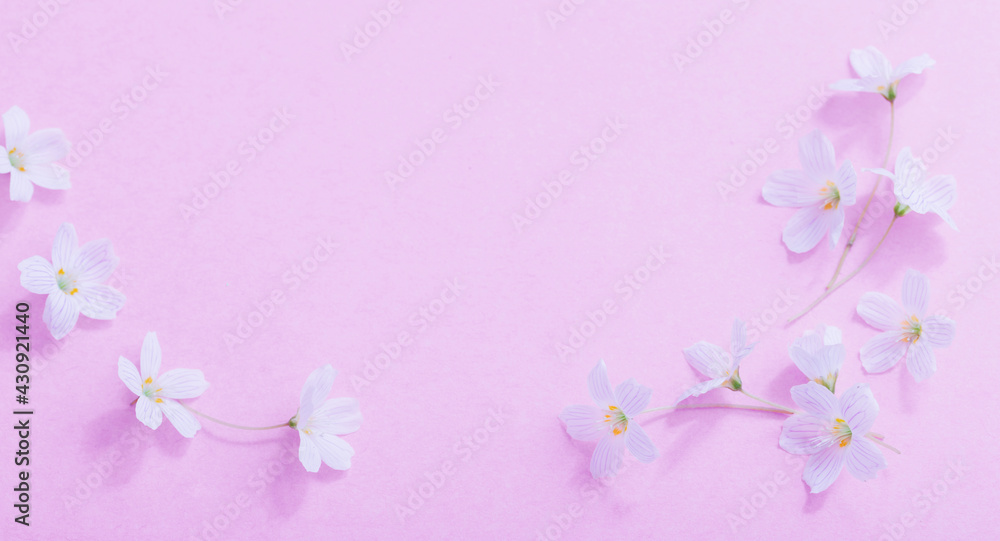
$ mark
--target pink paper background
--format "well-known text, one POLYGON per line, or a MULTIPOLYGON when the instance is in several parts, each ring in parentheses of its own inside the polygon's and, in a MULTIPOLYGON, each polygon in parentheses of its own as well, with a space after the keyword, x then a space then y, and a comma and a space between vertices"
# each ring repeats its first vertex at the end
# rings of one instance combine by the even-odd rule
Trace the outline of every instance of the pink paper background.
MULTIPOLYGON (((646 539, 651 538, 974 539, 994 531, 998 491, 995 308, 1000 292, 989 263, 998 253, 995 177, 998 4, 990 2, 756 2, 582 2, 560 23, 547 20, 561 2, 407 2, 366 46, 347 60, 341 48, 388 2, 237 2, 220 18, 212 1, 52 3, 6 2, 2 21, 0 109, 20 104, 36 128, 61 127, 84 155, 72 168, 73 189, 61 194, 38 189, 29 205, 0 199, 2 351, 13 352, 14 303, 32 304, 32 527, 17 526, 6 504, 0 534, 5 539, 646 539), (666 405, 697 379, 680 350, 702 338, 725 346, 734 316, 748 320, 761 341, 741 371, 747 390, 789 405, 788 387, 803 382, 785 352, 792 339, 821 322, 841 326, 849 353, 839 384, 870 383, 882 409, 874 428, 902 451, 875 480, 862 484, 845 473, 826 493, 811 496, 799 477, 802 461, 779 450, 780 416, 740 411, 685 412, 644 419, 643 425, 663 454, 653 465, 630 465, 609 487, 594 482, 587 471, 593 444, 571 441, 556 417, 565 405, 588 402, 585 375, 602 358, 615 384, 631 376, 654 389, 652 406, 666 405), (869 269, 801 321, 781 326, 824 285, 840 250, 791 255, 779 240, 791 210, 768 206, 759 195, 769 170, 798 167, 796 139, 820 128, 857 168, 880 166, 888 131, 888 106, 876 95, 824 94, 828 83, 849 76, 848 51, 873 43, 896 62, 927 52, 939 65, 901 84, 894 148, 941 149, 930 169, 958 178, 957 233, 935 216, 907 215, 869 269), (340 372, 331 396, 358 396, 365 419, 361 430, 345 438, 358 451, 350 471, 307 474, 286 448, 299 440, 291 430, 251 433, 208 424, 190 441, 166 424, 154 432, 138 424, 114 365, 120 354, 136 362, 144 334, 158 331, 166 368, 201 368, 212 386, 193 406, 232 422, 265 425, 293 416, 302 384, 313 369, 329 362, 340 372), (72 336, 55 343, 41 324, 43 299, 19 288, 17 262, 49 251, 60 222, 75 223, 82 242, 108 236, 122 260, 115 279, 129 300, 114 322, 82 321, 72 336), (916 268, 932 279, 932 306, 958 320, 958 339, 938 353, 939 373, 917 385, 902 365, 883 375, 864 375, 856 352, 875 332, 854 314, 858 297, 869 290, 897 297, 905 269, 916 268), (731 22, 681 71, 674 58, 726 8, 731 22), (384 174, 431 136, 436 147, 405 181, 390 189, 384 174), (615 310, 564 362, 556 350, 605 302, 615 310), (410 336, 397 358, 360 389, 351 383, 403 331, 410 336), (625 127, 585 169, 573 153, 602 134, 609 119, 625 127), (767 162, 724 198, 717 187, 755 153, 767 162), (278 109, 293 117, 258 153, 247 147, 278 109), (527 197, 548 205, 532 223, 517 231, 512 216, 525 213, 527 197), (228 347, 224 338, 250 316, 258 325, 244 342, 228 347), (397 512, 421 486, 429 497, 403 521, 397 512), (45 21, 25 43, 10 42, 32 16, 45 21), (220 191, 207 185, 232 161, 239 171, 220 191), (573 181, 549 202, 543 194, 565 169, 573 181), (251 314, 276 290, 283 300, 264 319, 251 314), (641 268, 661 245, 670 259, 649 274, 641 268), (192 217, 181 210, 207 189, 213 197, 192 217), (336 244, 324 262, 309 261, 321 238, 336 244), (648 279, 639 290, 616 284, 629 273, 648 279), (445 112, 466 100, 473 110, 466 118, 445 112), (462 289, 457 297, 442 292, 453 279, 462 289)), ((13 502, 15 432, 6 427, 0 445, 3 501, 13 502)), ((883 204, 848 263, 850 269, 866 253, 891 216, 883 204)), ((14 368, 8 364, 0 379, 2 418, 12 423, 14 368)), ((872 189, 874 175, 859 174, 859 198, 872 189)), ((721 389, 706 401, 741 400, 721 389)))

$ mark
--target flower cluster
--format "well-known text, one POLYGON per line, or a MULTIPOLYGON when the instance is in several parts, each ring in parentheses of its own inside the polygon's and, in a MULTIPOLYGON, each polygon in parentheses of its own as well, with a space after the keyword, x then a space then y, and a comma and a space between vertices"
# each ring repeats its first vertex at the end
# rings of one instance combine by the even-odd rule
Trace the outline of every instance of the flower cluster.
POLYGON ((35 185, 44 188, 56 190, 70 189, 69 170, 55 163, 68 155, 71 146, 60 129, 45 129, 30 133, 30 123, 28 115, 16 105, 3 114, 3 120, 6 148, 0 145, 0 150, 7 159, 0 159, 0 174, 10 173, 10 197, 12 201, 26 202, 31 200, 35 185))

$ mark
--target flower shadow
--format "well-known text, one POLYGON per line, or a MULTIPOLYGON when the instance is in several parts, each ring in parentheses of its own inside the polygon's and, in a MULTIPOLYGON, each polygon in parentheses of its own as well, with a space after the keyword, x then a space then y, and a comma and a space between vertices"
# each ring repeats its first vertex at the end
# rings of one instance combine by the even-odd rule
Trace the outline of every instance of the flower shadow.
MULTIPOLYGON (((802 483, 803 490, 806 491, 806 499, 802 509, 803 513, 810 514, 822 511, 830 492, 834 489, 835 485, 819 493, 814 493, 810 492, 810 488, 806 483, 802 483)), ((847 472, 843 472, 843 476, 847 472)))

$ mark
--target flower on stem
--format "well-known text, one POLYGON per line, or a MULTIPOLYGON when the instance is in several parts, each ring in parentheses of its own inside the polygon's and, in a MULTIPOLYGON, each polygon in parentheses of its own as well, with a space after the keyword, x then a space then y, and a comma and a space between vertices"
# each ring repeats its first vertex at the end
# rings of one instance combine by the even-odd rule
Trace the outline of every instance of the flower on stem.
POLYGON ((110 241, 106 239, 96 240, 79 247, 76 231, 72 224, 64 223, 57 232, 53 246, 51 263, 39 255, 24 260, 18 265, 21 275, 21 285, 32 293, 47 295, 43 318, 54 338, 61 339, 73 329, 80 315, 96 319, 109 320, 115 318, 125 301, 125 295, 102 283, 110 277, 119 261, 114 254, 110 241))
POLYGON ((322 462, 337 470, 348 470, 351 465, 351 458, 355 453, 352 447, 339 436, 353 433, 360 428, 362 418, 358 401, 353 398, 341 398, 325 399, 331 391, 336 372, 329 363, 311 373, 301 391, 299 409, 289 424, 298 431, 300 437, 299 458, 307 472, 318 472, 322 462))
POLYGON ((862 296, 856 312, 870 325, 884 332, 870 339, 860 350, 862 364, 869 373, 881 373, 891 368, 905 356, 907 367, 917 382, 931 376, 936 370, 936 361, 933 349, 950 346, 956 330, 955 322, 947 317, 934 315, 926 316, 929 299, 929 280, 922 274, 912 269, 907 271, 903 281, 901 306, 889 296, 876 292, 869 292, 862 296))
POLYGON ((857 384, 842 395, 839 401, 829 389, 817 383, 811 382, 791 388, 792 399, 805 411, 796 413, 784 421, 779 443, 783 450, 793 454, 810 455, 803 474, 803 479, 810 487, 812 493, 818 493, 829 487, 838 477, 845 466, 850 473, 859 480, 874 479, 877 471, 886 467, 886 461, 874 442, 867 437, 878 413, 879 408, 867 384, 857 384))
POLYGON ((69 153, 70 144, 60 129, 45 129, 29 134, 30 122, 26 113, 15 105, 3 114, 6 148, 0 146, 0 151, 7 159, 0 158, 0 173, 11 173, 10 196, 12 201, 28 202, 32 198, 35 184, 46 189, 63 190, 70 188, 69 171, 55 162, 63 158, 69 153))
POLYGON ((691 367, 710 379, 697 384, 689 389, 677 399, 676 404, 692 396, 698 396, 719 387, 725 387, 738 392, 743 387, 739 372, 740 361, 751 352, 756 343, 747 345, 746 324, 738 318, 733 321, 730 349, 728 353, 718 346, 704 341, 699 342, 690 347, 683 350, 684 356, 691 367))
POLYGON ((623 461, 624 452, 626 448, 642 463, 651 463, 660 453, 644 431, 634 419, 649 404, 652 390, 636 383, 635 379, 628 379, 612 391, 605 364, 602 360, 588 375, 588 387, 589 393, 596 406, 580 405, 566 407, 559 417, 565 423, 568 434, 574 439, 586 441, 599 440, 592 456, 590 470, 594 478, 613 476, 617 473, 623 461))
POLYGON ((814 331, 809 329, 789 347, 789 354, 796 366, 811 380, 834 392, 839 371, 846 357, 846 350, 842 342, 842 333, 837 327, 821 325, 814 331))
POLYGON ((950 175, 940 175, 924 179, 926 167, 920 160, 912 155, 910 148, 906 147, 898 153, 894 173, 880 168, 866 170, 892 179, 894 191, 897 200, 896 213, 899 217, 911 210, 920 214, 931 212, 938 214, 948 225, 957 230, 957 226, 948 212, 956 201, 956 179, 950 175))
POLYGON ((789 250, 798 253, 806 252, 814 248, 828 232, 831 247, 836 245, 844 224, 845 214, 843 207, 853 205, 856 201, 856 174, 850 161, 846 160, 837 168, 833 144, 817 129, 799 140, 799 155, 803 170, 780 170, 771 174, 763 188, 763 198, 774 206, 793 207, 801 209, 787 222, 781 238, 789 250))
POLYGON ((162 352, 155 332, 148 332, 144 339, 140 355, 140 368, 137 372, 134 364, 121 355, 118 362, 118 375, 131 392, 137 395, 136 406, 136 417, 144 424, 153 430, 159 427, 164 415, 184 437, 191 438, 201 427, 199 422, 177 399, 195 398, 200 395, 209 387, 201 371, 194 369, 174 369, 160 375, 162 352))
POLYGON ((845 91, 854 91, 878 93, 891 103, 895 100, 897 87, 900 80, 910 74, 919 74, 925 69, 932 66, 936 63, 927 54, 907 60, 894 69, 888 59, 877 49, 873 45, 863 49, 853 49, 850 55, 850 62, 859 79, 847 79, 836 82, 830 85, 830 89, 845 91))

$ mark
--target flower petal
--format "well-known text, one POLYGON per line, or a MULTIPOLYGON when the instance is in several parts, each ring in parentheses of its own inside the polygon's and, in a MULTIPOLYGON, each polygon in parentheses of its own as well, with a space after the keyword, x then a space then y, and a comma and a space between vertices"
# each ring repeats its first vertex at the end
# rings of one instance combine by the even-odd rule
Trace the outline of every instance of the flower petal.
POLYGON ((701 341, 683 350, 684 356, 690 366, 702 374, 710 378, 729 377, 728 372, 732 369, 733 361, 732 356, 718 346, 704 341, 701 341))
POLYGON ((156 380, 160 370, 162 359, 162 351, 155 332, 148 332, 144 338, 140 354, 140 373, 143 380, 151 378, 156 380))
POLYGON ((873 46, 869 46, 864 49, 855 49, 850 52, 850 62, 856 74, 861 78, 877 78, 885 82, 889 82, 891 77, 892 71, 891 63, 883 53, 873 46))
POLYGON ((919 382, 929 378, 937 370, 935 354, 928 343, 922 340, 918 340, 909 346, 906 356, 906 364, 909 371, 916 381, 919 382))
POLYGON ((867 80, 861 79, 843 79, 830 84, 829 88, 834 90, 845 91, 861 91, 874 92, 875 90, 871 84, 865 84, 867 80))
POLYGON ((346 470, 350 468, 351 464, 351 458, 355 453, 353 449, 347 442, 335 435, 326 433, 319 432, 311 435, 311 438, 316 445, 323 462, 333 469, 338 470, 346 470))
POLYGON ((603 422, 605 413, 593 406, 585 405, 567 406, 558 417, 565 424, 567 433, 574 439, 585 441, 595 440, 608 433, 608 424, 603 422))
POLYGON ((817 331, 811 330, 806 330, 801 337, 797 338, 789 348, 789 353, 793 360, 796 358, 792 354, 792 349, 798 347, 805 353, 811 355, 820 350, 820 349, 824 344, 824 336, 817 331))
POLYGON ((860 352, 861 362, 866 371, 870 373, 880 373, 889 370, 906 354, 908 344, 900 331, 889 331, 876 335, 863 345, 860 352))
POLYGON ((75 254, 78 248, 78 241, 75 227, 69 223, 63 223, 58 230, 53 244, 52 255, 52 264, 54 269, 59 270, 69 270, 74 260, 75 254))
POLYGON ((163 413, 159 405, 155 404, 151 399, 146 396, 141 394, 138 398, 136 406, 136 415, 137 419, 150 428, 156 430, 162 422, 163 413))
POLYGON ((825 211, 818 205, 799 209, 787 223, 782 236, 782 240, 788 249, 796 253, 803 253, 813 249, 836 222, 836 212, 825 211))
POLYGON ((820 367, 824 378, 831 376, 836 376, 841 368, 846 357, 846 347, 842 344, 834 344, 829 346, 825 346, 817 353, 820 361, 820 367))
POLYGON ((839 240, 845 221, 845 213, 842 209, 838 208, 827 211, 830 230, 828 238, 831 249, 835 248, 839 240))
POLYGON ((29 202, 33 196, 34 186, 27 175, 23 172, 13 169, 10 173, 10 197, 11 201, 24 202, 29 202))
POLYGON ((950 346, 953 340, 956 330, 956 322, 944 316, 928 316, 921 321, 921 335, 919 341, 925 341, 931 346, 935 348, 942 348, 950 346))
POLYGON ((319 470, 322 460, 318 446, 310 436, 299 430, 300 441, 299 454, 300 461, 308 472, 316 473, 319 470))
POLYGON ((623 461, 624 443, 624 437, 608 434, 599 440, 592 457, 590 468, 593 478, 611 477, 617 474, 623 461))
POLYGON ((746 323, 737 317, 733 323, 731 335, 730 351, 734 359, 734 367, 739 365, 739 362, 750 353, 756 345, 756 343, 747 345, 747 338, 746 323))
POLYGON ((40 256, 33 256, 24 260, 18 264, 18 268, 21 272, 20 282, 23 287, 32 293, 41 294, 60 293, 55 276, 55 272, 49 262, 40 256))
POLYGON ((25 164, 32 165, 48 164, 62 159, 67 156, 70 150, 70 143, 60 129, 49 128, 37 131, 29 135, 22 144, 22 149, 25 154, 25 164))
POLYGON ((902 304, 905 311, 921 319, 926 312, 929 299, 929 292, 930 286, 929 279, 921 273, 910 268, 905 274, 902 287, 902 304))
POLYGON ((692 396, 697 396, 720 387, 730 378, 727 377, 721 377, 701 382, 693 386, 686 391, 675 401, 675 405, 692 396))
POLYGON ((3 114, 3 121, 5 133, 5 143, 8 149, 12 149, 23 142, 28 136, 30 129, 30 121, 28 116, 19 106, 13 106, 8 111, 3 114))
POLYGON ((81 312, 84 316, 95 319, 104 320, 114 319, 119 311, 124 305, 126 298, 122 293, 107 285, 91 283, 79 283, 77 295, 80 301, 81 312))
POLYGON ((823 186, 822 182, 811 177, 803 170, 777 170, 769 176, 762 190, 762 196, 769 203, 775 206, 799 208, 814 205, 823 200, 820 190, 823 186))
POLYGON ((910 74, 919 74, 925 69, 935 65, 935 61, 926 54, 906 60, 894 69, 892 75, 892 80, 897 81, 910 74))
POLYGON ((166 398, 179 399, 194 398, 200 396, 209 386, 201 370, 197 369, 174 369, 167 372, 155 379, 156 384, 161 390, 158 395, 166 398))
POLYGON ((30 165, 22 172, 24 176, 34 184, 47 189, 60 190, 65 190, 71 188, 70 177, 70 172, 65 168, 56 164, 40 164, 38 165, 30 165))
POLYGON ((133 363, 121 355, 118 362, 118 375, 132 393, 138 395, 142 394, 142 381, 138 371, 133 363))
POLYGON ((307 421, 312 415, 315 410, 323 403, 330 392, 336 375, 336 372, 329 363, 312 372, 308 377, 302 389, 300 396, 300 404, 297 416, 300 421, 307 421))
POLYGON ((790 392, 794 402, 807 413, 812 415, 821 419, 830 420, 834 419, 839 413, 839 405, 834 395, 825 387, 817 383, 810 381, 805 384, 792 387, 790 392))
POLYGON ((818 417, 809 414, 795 413, 783 422, 779 443, 780 447, 787 452, 794 454, 814 454, 828 445, 829 431, 829 423, 818 417))
POLYGON ((851 206, 856 203, 857 181, 857 175, 850 160, 845 160, 841 165, 837 172, 835 181, 840 197, 840 206, 851 206))
POLYGON ((346 435, 356 431, 361 427, 362 417, 358 400, 354 398, 341 397, 328 400, 315 410, 308 421, 308 426, 322 432, 337 435, 346 435))
POLYGON ((649 463, 655 460, 659 455, 659 451, 645 432, 636 422, 630 422, 624 435, 626 448, 642 463, 649 463))
POLYGON ((872 393, 868 384, 862 383, 855 385, 846 391, 839 399, 839 405, 841 414, 857 439, 870 431, 879 412, 879 407, 872 393))
POLYGON ((634 378, 631 378, 618 385, 615 391, 615 395, 616 403, 625 415, 630 418, 642 412, 649 403, 651 398, 652 389, 638 384, 634 378))
POLYGON ((78 302, 60 291, 49 294, 47 297, 43 314, 43 322, 47 325, 55 339, 59 340, 66 336, 75 326, 80 314, 80 310, 78 302))
POLYGON ((588 389, 590 396, 600 409, 604 409, 612 405, 617 405, 607 372, 606 365, 602 359, 591 371, 588 376, 588 389))
POLYGON ((200 423, 193 414, 176 401, 165 398, 159 404, 160 408, 170 422, 178 431, 183 436, 187 438, 192 438, 201 427, 200 423))
POLYGON ((878 470, 886 468, 887 464, 884 457, 881 452, 873 442, 864 437, 853 437, 851 442, 846 451, 845 464, 849 473, 856 478, 863 481, 874 479, 878 470))
POLYGON ((957 226, 947 212, 954 204, 957 198, 957 183, 954 177, 950 175, 938 175, 914 184, 905 189, 906 198, 904 202, 915 212, 921 213, 934 212, 940 215, 953 229, 958 230, 957 226))
POLYGON ((868 292, 862 296, 857 307, 857 313, 868 324, 882 331, 895 330, 900 330, 903 322, 908 319, 908 316, 894 299, 882 293, 876 292, 868 292))
POLYGON ((812 493, 818 493, 828 488, 836 480, 843 468, 846 456, 846 451, 837 445, 833 445, 824 449, 813 455, 808 460, 803 473, 803 479, 810 487, 812 493))
POLYGON ((3 157, 8 155, 7 149, 0 145, 0 174, 6 174, 11 172, 12 168, 9 159, 4 159, 3 157))
POLYGON ((823 345, 833 345, 842 343, 842 333, 840 329, 834 326, 827 326, 819 325, 817 332, 823 336, 823 345))
POLYGON ((825 180, 835 176, 837 170, 833 145, 819 130, 814 130, 799 140, 799 153, 800 161, 806 174, 815 179, 825 180))
POLYGON ((109 278, 119 263, 119 259, 114 253, 111 242, 106 238, 85 243, 79 250, 70 266, 77 279, 83 282, 103 282, 109 278))

